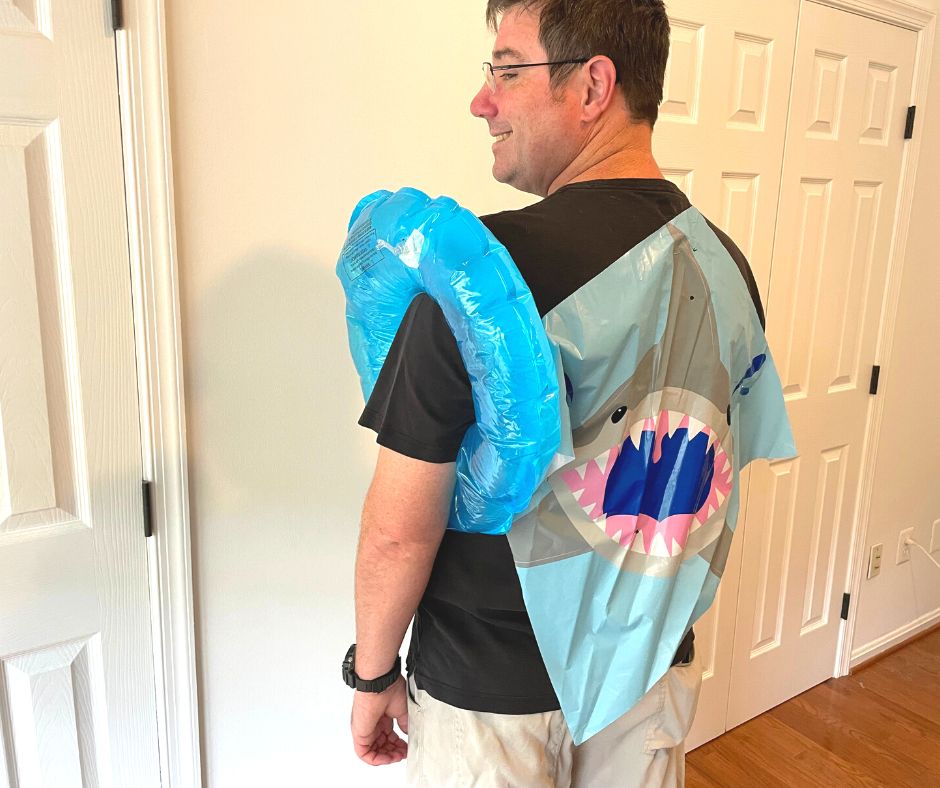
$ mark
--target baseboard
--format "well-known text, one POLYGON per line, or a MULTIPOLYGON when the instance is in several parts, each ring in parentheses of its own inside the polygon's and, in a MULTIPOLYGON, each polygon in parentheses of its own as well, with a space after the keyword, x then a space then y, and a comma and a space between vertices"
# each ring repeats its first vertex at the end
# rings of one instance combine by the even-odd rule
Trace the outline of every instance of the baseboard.
POLYGON ((940 607, 893 631, 884 635, 853 651, 850 663, 850 673, 880 658, 933 629, 940 627, 940 607))

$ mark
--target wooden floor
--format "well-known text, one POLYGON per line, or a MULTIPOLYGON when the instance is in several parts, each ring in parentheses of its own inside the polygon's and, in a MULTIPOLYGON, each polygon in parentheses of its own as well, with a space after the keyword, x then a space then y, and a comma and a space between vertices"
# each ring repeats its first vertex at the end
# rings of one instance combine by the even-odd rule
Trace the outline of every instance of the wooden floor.
POLYGON ((702 788, 706 786, 786 786, 794 788, 810 786, 908 786, 940 788, 940 629, 935 631, 847 677, 831 679, 694 750, 686 756, 686 788, 702 788))

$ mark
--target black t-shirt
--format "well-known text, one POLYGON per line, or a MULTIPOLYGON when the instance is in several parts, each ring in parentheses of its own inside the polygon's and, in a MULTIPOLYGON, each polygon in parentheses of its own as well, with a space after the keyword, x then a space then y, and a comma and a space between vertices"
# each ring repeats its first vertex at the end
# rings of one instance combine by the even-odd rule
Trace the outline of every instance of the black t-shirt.
MULTIPOLYGON (((414 674, 417 685, 439 700, 464 709, 509 714, 537 713, 560 708, 532 633, 507 537, 446 531, 435 560, 428 586, 416 612, 408 658, 408 672, 414 674)), ((569 184, 531 207, 481 217, 481 221, 505 245, 530 288, 540 314, 544 314, 690 206, 686 196, 668 180, 618 179, 569 184)), ((427 462, 454 462, 466 430, 475 420, 470 384, 456 342, 437 304, 424 293, 415 298, 404 317, 359 423, 376 431, 379 445, 427 462)), ((711 225, 741 270, 762 323, 763 313, 756 284, 747 261, 733 241, 711 225)), ((691 628, 678 649, 673 663, 686 660, 694 637, 691 628)))

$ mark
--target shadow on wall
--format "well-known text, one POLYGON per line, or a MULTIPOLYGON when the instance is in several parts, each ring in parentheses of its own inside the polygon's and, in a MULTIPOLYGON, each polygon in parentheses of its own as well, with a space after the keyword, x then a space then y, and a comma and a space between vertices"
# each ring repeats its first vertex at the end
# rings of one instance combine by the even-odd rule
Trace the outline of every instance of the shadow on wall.
POLYGON ((191 417, 191 481, 214 515, 258 511, 268 520, 279 513, 312 512, 334 500, 352 478, 369 473, 355 423, 362 400, 347 346, 342 289, 330 266, 283 248, 261 249, 226 268, 225 274, 195 305, 199 325, 190 333, 201 347, 190 348, 188 358, 202 359, 201 367, 187 369, 187 404, 191 417))
MULTIPOLYGON (((330 670, 336 675, 337 656, 352 638, 352 592, 358 513, 371 475, 373 436, 356 425, 362 399, 347 343, 342 289, 333 272, 333 263, 284 248, 268 246, 226 265, 223 276, 187 298, 186 384, 199 689, 204 752, 216 751, 205 740, 219 730, 243 752, 300 751, 318 724, 317 688, 330 670)), ((349 708, 344 701, 329 725, 345 733, 349 708)), ((337 678, 335 692, 346 691, 337 678)))

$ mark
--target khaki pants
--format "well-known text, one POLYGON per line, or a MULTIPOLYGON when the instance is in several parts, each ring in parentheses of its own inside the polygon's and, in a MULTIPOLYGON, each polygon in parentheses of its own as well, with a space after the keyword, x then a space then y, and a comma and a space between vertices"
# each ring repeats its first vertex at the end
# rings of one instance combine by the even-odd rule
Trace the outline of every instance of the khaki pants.
POLYGON ((629 788, 683 787, 685 774, 684 740, 693 721, 703 675, 693 650, 692 662, 672 667, 627 714, 579 746, 574 745, 560 711, 523 715, 507 715, 467 711, 439 702, 409 681, 409 745, 407 764, 408 786, 460 786, 535 788, 539 786, 606 788, 614 786, 629 788))

